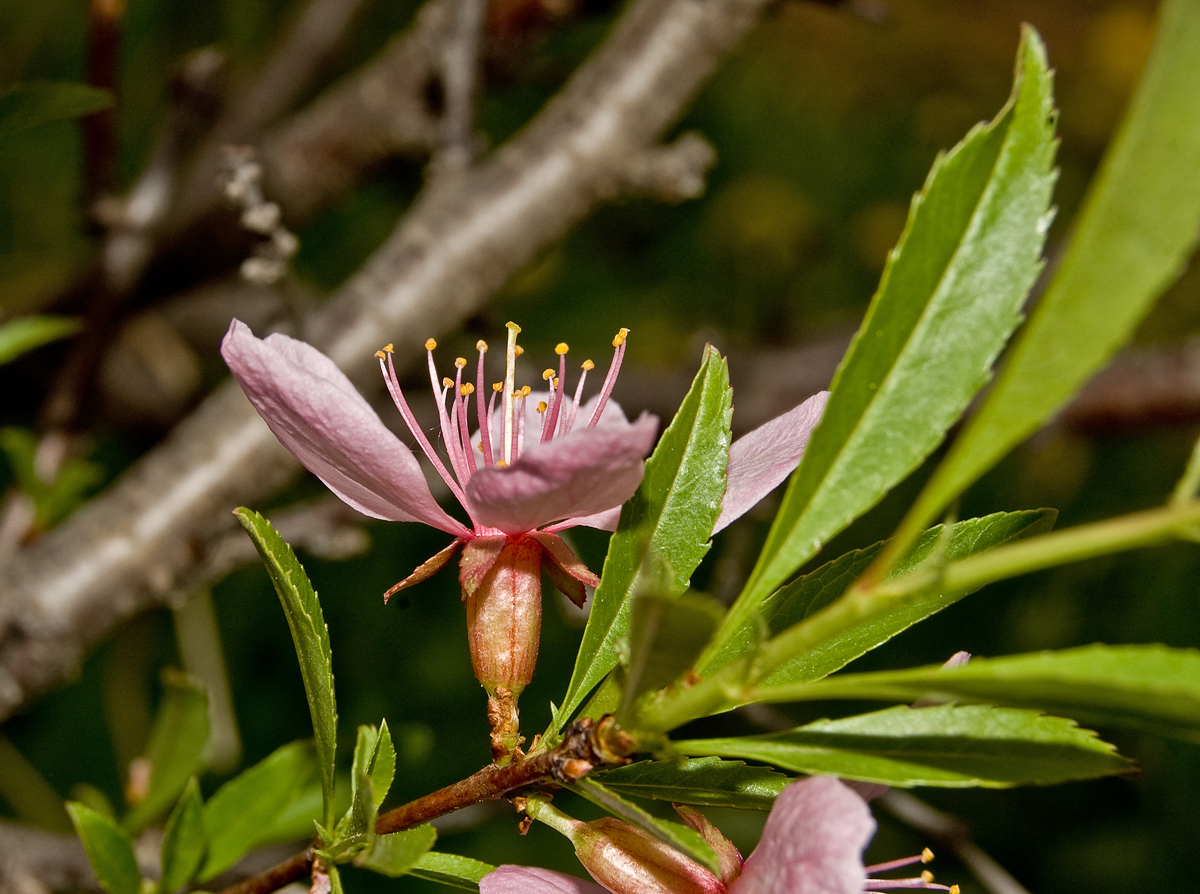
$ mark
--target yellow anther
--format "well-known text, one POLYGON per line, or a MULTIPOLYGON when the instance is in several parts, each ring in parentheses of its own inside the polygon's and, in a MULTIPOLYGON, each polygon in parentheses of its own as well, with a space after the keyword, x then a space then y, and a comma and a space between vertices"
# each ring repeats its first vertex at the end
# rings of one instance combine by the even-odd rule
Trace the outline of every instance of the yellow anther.
POLYGON ((612 341, 613 346, 617 347, 621 346, 631 330, 627 328, 622 327, 612 341))
POLYGON ((383 350, 387 353, 394 353, 394 346, 392 343, 388 343, 388 344, 384 346, 383 350))
POLYGON ((510 321, 505 324, 507 328, 519 334, 522 331, 520 326, 514 322, 510 321))
POLYGON ((381 360, 385 360, 387 355, 384 350, 377 350, 374 356, 381 360))
POLYGON ((426 350, 429 351, 436 349, 437 344, 436 339, 430 338, 426 340, 425 345, 426 350))
POLYGON ((927 863, 931 862, 934 858, 934 854, 930 848, 927 847, 923 849, 921 856, 921 860, 923 863, 927 863))
POLYGON ((950 886, 948 894, 960 894, 960 889, 958 885, 950 886))
POLYGON ((564 355, 568 353, 569 349, 568 345, 564 342, 556 345, 555 350, 556 355, 564 355))
POLYGON ((549 381, 554 378, 555 374, 555 370, 548 368, 543 371, 542 376, 543 381, 549 381))
POLYGON ((447 377, 443 377, 442 383, 444 387, 449 388, 454 386, 454 380, 447 377))
POLYGON ((473 384, 469 383, 466 383, 461 386, 460 393, 464 396, 468 396, 474 393, 475 388, 473 384))
POLYGON ((524 352, 523 346, 517 345, 514 348, 514 356, 522 356, 524 352))
POLYGON ((461 369, 465 368, 467 364, 467 358, 459 357, 455 359, 454 364, 456 368, 461 369))
POLYGON ((537 413, 541 414, 546 412, 548 408, 548 404, 544 401, 539 401, 536 409, 537 413))
POLYGON ((481 352, 486 352, 488 349, 488 344, 483 340, 481 339, 476 342, 476 349, 481 352))
POLYGON ((593 370, 595 365, 592 360, 588 359, 581 364, 581 368, 586 371, 593 370))
POLYGON ((481 441, 480 443, 476 445, 476 450, 478 450, 482 455, 483 451, 483 445, 481 441))
POLYGON ((530 386, 526 385, 521 388, 518 393, 520 397, 525 398, 530 394, 532 390, 530 386))
POLYGON ((501 461, 496 462, 495 467, 499 468, 503 468, 508 466, 507 462, 503 460, 499 460, 501 461))
POLYGON ((933 873, 928 870, 921 871, 920 877, 923 882, 927 884, 932 883, 934 879, 933 873))
POLYGON ((492 389, 493 391, 498 393, 502 391, 503 387, 503 382, 497 382, 492 384, 492 389))

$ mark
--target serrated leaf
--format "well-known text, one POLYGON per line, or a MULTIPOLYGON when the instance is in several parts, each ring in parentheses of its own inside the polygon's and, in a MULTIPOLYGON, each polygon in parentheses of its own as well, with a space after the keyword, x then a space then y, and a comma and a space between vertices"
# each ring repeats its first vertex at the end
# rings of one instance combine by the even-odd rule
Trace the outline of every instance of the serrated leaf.
POLYGON ((391 877, 397 877, 408 874, 417 863, 419 859, 431 849, 437 838, 436 830, 428 823, 411 829, 375 837, 372 847, 356 860, 354 864, 391 877))
POLYGON ((112 819, 77 802, 68 802, 67 808, 101 886, 109 894, 140 894, 141 876, 129 835, 112 819))
POLYGON ((1200 65, 1200 6, 1190 0, 1168 0, 1161 7, 1155 44, 1132 102, 1074 223, 1073 235, 1050 282, 985 401, 959 436, 906 518, 901 532, 910 536, 1015 446, 1049 419, 1130 337, 1152 302, 1182 273, 1200 235, 1200 65))
POLYGON ((203 862, 207 848, 207 837, 203 820, 203 808, 196 779, 192 777, 167 822, 164 832, 161 850, 161 861, 162 873, 157 889, 162 894, 171 894, 190 882, 198 873, 203 862))
MULTIPOLYGON (((766 678, 771 684, 817 680, 837 670, 920 621, 958 601, 973 590, 951 591, 934 585, 914 598, 901 600, 878 599, 847 617, 845 625, 832 630, 819 644, 810 643, 766 678)), ((728 636, 722 645, 710 651, 710 660, 696 669, 701 676, 712 674, 741 657, 750 644, 775 637, 834 603, 870 564, 884 545, 879 543, 865 549, 850 552, 793 581, 762 602, 759 615, 728 636)), ((940 564, 956 561, 992 548, 1050 530, 1056 517, 1055 510, 1034 510, 990 515, 935 527, 923 533, 904 560, 893 567, 886 580, 899 579, 932 559, 940 564)))
POLYGON ((1089 723, 1140 727, 1163 735, 1200 743, 1200 651, 1152 644, 1127 646, 1094 645, 1067 650, 994 658, 975 658, 963 667, 943 670, 935 666, 899 671, 839 675, 813 683, 756 689, 751 696, 757 701, 789 701, 831 698, 861 698, 911 701, 925 696, 1024 707, 1070 716, 1089 723))
POLYGON ((391 788, 394 777, 396 762, 396 753, 386 719, 382 719, 378 739, 369 771, 374 791, 376 811, 381 806, 391 788))
POLYGON ((676 597, 667 597, 654 593, 639 593, 633 601, 629 639, 629 657, 624 678, 623 703, 617 714, 620 719, 639 697, 670 684, 692 666, 709 640, 722 614, 722 606, 706 594, 690 591, 676 597))
POLYGON ((997 787, 1031 784, 1051 784, 1126 772, 1132 768, 1111 746, 1069 720, 1026 710, 980 706, 942 705, 922 708, 898 707, 838 720, 822 720, 785 732, 737 738, 694 740, 674 743, 683 754, 718 755, 758 760, 799 773, 829 775, 892 786, 997 787))
POLYGON ((317 769, 317 762, 311 742, 295 742, 284 746, 220 787, 204 807, 204 822, 209 841, 209 852, 199 879, 207 880, 231 867, 246 853, 261 843, 277 818, 293 800, 304 793, 317 769))
POLYGON ((931 453, 989 376, 991 365, 1019 321, 1021 305, 1040 268, 1039 257, 1048 223, 1047 209, 1055 176, 1051 169, 1054 147, 1051 84, 1041 40, 1027 27, 1018 54, 1013 91, 1008 104, 991 124, 974 128, 951 152, 938 158, 921 192, 914 199, 905 231, 889 258, 869 311, 835 377, 829 403, 787 491, 750 581, 727 617, 722 634, 743 627, 765 597, 817 553, 826 542, 872 506, 931 453))
POLYGON ((162 674, 163 694, 149 742, 146 757, 150 765, 150 780, 146 795, 125 817, 123 824, 131 834, 136 834, 173 805, 189 781, 201 768, 203 754, 209 733, 209 724, 206 693, 196 681, 181 672, 168 669, 162 674))
POLYGON ((422 855, 410 871, 410 875, 459 889, 476 892, 483 877, 495 869, 493 865, 467 857, 439 852, 430 852, 422 855))
POLYGON ((108 108, 114 103, 111 93, 84 84, 63 82, 17 85, 0 95, 0 140, 8 136, 52 121, 78 117, 108 108))
POLYGON ((622 510, 619 526, 612 538, 567 692, 549 730, 559 732, 587 694, 618 662, 618 644, 628 633, 632 596, 639 590, 644 573, 658 561, 671 570, 665 591, 676 596, 687 588, 689 578, 709 549, 712 530, 718 517, 725 487, 725 469, 728 459, 732 408, 727 365, 714 348, 708 345, 699 371, 679 410, 647 462, 642 485, 622 510))
POLYGON ((350 805, 338 823, 332 841, 327 841, 326 852, 337 859, 349 854, 354 854, 372 845, 378 806, 382 799, 375 789, 375 771, 381 743, 386 736, 384 764, 379 768, 389 787, 394 769, 395 757, 385 722, 381 731, 374 726, 364 725, 358 727, 355 750, 352 764, 350 805))
POLYGON ((683 824, 657 817, 597 781, 585 777, 572 785, 571 789, 615 816, 641 828, 716 873, 720 872, 719 860, 709 844, 693 829, 683 824))
POLYGON ((243 506, 233 512, 253 541, 264 562, 284 609, 298 657, 313 725, 322 783, 324 825, 333 826, 335 803, 334 779, 337 726, 337 716, 330 643, 319 600, 306 573, 291 548, 265 518, 243 506))
MULTIPOLYGON (((25 353, 46 344, 72 335, 79 331, 81 325, 79 319, 70 317, 30 315, 13 319, 0 326, 0 365, 8 363, 25 353)), ((0 105, 4 103, 4 98, 0 96, 0 105)), ((0 131, 4 127, 0 121, 0 131)))
POLYGON ((747 766, 744 762, 711 757, 659 761, 642 761, 610 770, 593 772, 590 777, 608 789, 626 797, 636 797, 702 806, 768 810, 773 806, 774 800, 791 779, 768 768, 747 766))

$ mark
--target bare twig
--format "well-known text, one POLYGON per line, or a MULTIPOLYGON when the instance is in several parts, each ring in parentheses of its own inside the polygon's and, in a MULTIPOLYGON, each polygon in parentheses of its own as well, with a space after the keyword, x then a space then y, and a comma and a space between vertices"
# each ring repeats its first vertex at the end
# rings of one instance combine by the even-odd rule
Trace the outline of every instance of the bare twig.
POLYGON ((454 12, 454 24, 449 38, 443 46, 441 57, 443 104, 442 124, 443 144, 435 162, 440 173, 453 175, 469 167, 475 156, 474 121, 475 98, 479 69, 479 47, 485 18, 486 0, 456 0, 454 12))
MULTIPOLYGON (((628 178, 628 163, 656 144, 719 61, 749 29, 768 0, 641 0, 626 12, 607 41, 529 127, 480 166, 446 188, 425 193, 389 240, 323 309, 304 321, 302 335, 323 349, 358 382, 376 385, 374 351, 397 332, 444 333, 477 309, 504 280, 603 201, 619 195, 628 178)), ((0 720, 72 672, 91 646, 122 620, 164 600, 179 578, 202 558, 232 506, 261 499, 294 474, 294 463, 232 384, 226 384, 107 492, 29 548, 0 573, 0 720)), ((419 345, 398 345, 397 361, 411 362, 419 345)))
POLYGON ((911 794, 893 789, 880 797, 879 802, 899 819, 950 852, 968 868, 985 890, 995 894, 1030 894, 1027 890, 1000 865, 970 840, 970 831, 962 821, 955 817, 937 810, 911 794))
MULTIPOLYGON (((88 40, 88 81, 90 85, 115 93, 116 89, 120 38, 125 5, 123 0, 91 0, 89 7, 88 40)), ((84 150, 84 187, 88 202, 93 201, 113 188, 115 180, 116 152, 115 110, 111 107, 84 117, 82 123, 84 150)))

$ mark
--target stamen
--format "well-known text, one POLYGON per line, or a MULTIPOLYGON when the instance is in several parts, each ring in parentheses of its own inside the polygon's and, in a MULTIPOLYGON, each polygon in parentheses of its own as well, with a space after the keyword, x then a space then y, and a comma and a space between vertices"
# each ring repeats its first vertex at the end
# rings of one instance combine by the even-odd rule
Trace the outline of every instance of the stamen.
POLYGON ((479 340, 476 345, 479 355, 476 378, 476 409, 480 438, 479 448, 485 465, 489 466, 493 465, 493 460, 491 438, 491 418, 490 409, 485 406, 485 381, 484 356, 489 348, 484 340, 479 340))
POLYGON ((427 360, 431 384, 437 405, 443 442, 452 468, 460 484, 464 487, 470 475, 465 462, 457 446, 459 442, 445 405, 447 393, 454 385, 454 381, 445 377, 441 381, 442 388, 439 389, 438 377, 432 352, 437 342, 431 338, 426 341, 427 360))
POLYGON ((510 321, 506 325, 509 331, 508 335, 506 357, 506 368, 504 384, 504 402, 503 406, 504 422, 504 461, 507 466, 513 461, 512 450, 514 442, 513 419, 513 395, 515 384, 515 359, 518 355, 516 341, 517 335, 521 330, 518 325, 510 321))
POLYGON ((412 412, 399 386, 392 358, 392 346, 388 345, 383 349, 386 359, 380 357, 380 366, 383 373, 386 385, 393 400, 406 424, 423 451, 447 486, 463 506, 467 507, 465 494, 436 453, 412 412))
POLYGON ((590 358, 581 363, 581 376, 577 386, 569 412, 565 416, 561 427, 560 435, 568 434, 572 430, 579 407, 581 403, 582 395, 588 372, 594 368, 594 363, 590 358))
POLYGON ((931 849, 925 847, 920 855, 913 856, 873 865, 865 867, 866 872, 870 874, 885 872, 919 863, 929 863, 934 859, 934 855, 931 849))
POLYGON ((612 341, 615 348, 614 357, 610 365, 595 408, 587 427, 594 427, 600 419, 616 380, 626 348, 626 339, 630 330, 622 327, 612 341))
POLYGON ((542 441, 544 442, 553 438, 558 427, 558 422, 562 415, 562 408, 564 397, 566 366, 565 356, 568 350, 566 343, 560 343, 554 348, 559 357, 559 370, 553 381, 552 408, 543 430, 542 441))
POLYGON ((471 445, 470 431, 467 410, 467 397, 473 389, 473 385, 462 383, 462 372, 466 365, 466 358, 455 358, 456 373, 454 383, 455 392, 454 401, 454 418, 457 437, 454 449, 461 451, 462 464, 469 478, 477 468, 475 455, 471 445))

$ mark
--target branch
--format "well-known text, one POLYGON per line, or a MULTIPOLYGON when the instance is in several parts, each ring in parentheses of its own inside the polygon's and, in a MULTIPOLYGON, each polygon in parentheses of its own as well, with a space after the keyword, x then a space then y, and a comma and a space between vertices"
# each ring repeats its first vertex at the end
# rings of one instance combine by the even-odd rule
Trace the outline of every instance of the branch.
MULTIPOLYGON (((605 200, 616 197, 629 178, 627 163, 656 145, 724 55, 741 40, 769 0, 639 0, 622 16, 610 37, 529 126, 481 166, 422 195, 391 237, 327 305, 303 320, 300 334, 321 348, 356 381, 378 387, 373 351, 397 333, 443 334, 476 311, 505 280, 605 200)), ((0 721, 73 673, 89 649, 119 623, 163 601, 181 577, 204 556, 233 506, 261 501, 293 476, 297 467, 232 383, 227 382, 107 491, 0 570, 0 721)), ((397 346, 397 362, 412 362, 420 348, 414 341, 397 346)))
MULTIPOLYGON (((612 731, 604 719, 594 725, 590 717, 572 722, 560 744, 554 748, 535 752, 504 766, 491 765, 465 779, 381 815, 376 822, 375 832, 380 835, 403 831, 464 807, 502 798, 511 792, 533 785, 545 784, 566 785, 576 782, 596 767, 627 763, 627 758, 612 752, 604 740, 612 731)), ((280 863, 263 873, 225 889, 221 894, 266 894, 307 876, 311 870, 314 853, 311 847, 280 863)))

